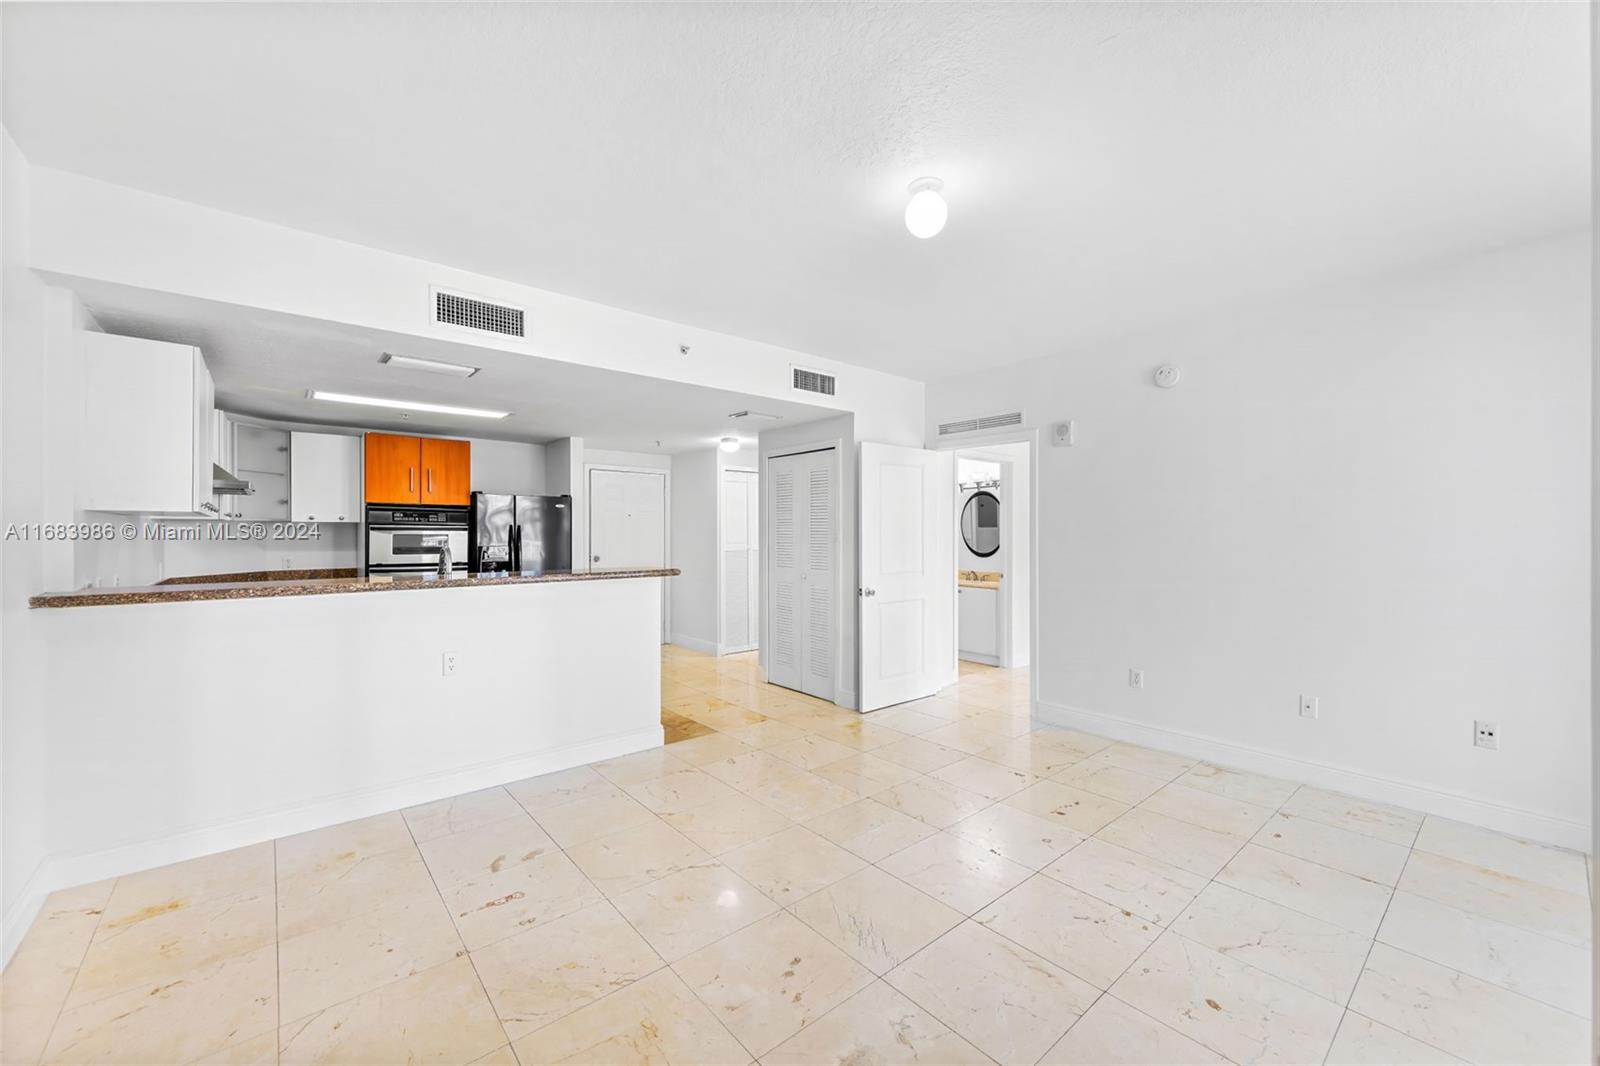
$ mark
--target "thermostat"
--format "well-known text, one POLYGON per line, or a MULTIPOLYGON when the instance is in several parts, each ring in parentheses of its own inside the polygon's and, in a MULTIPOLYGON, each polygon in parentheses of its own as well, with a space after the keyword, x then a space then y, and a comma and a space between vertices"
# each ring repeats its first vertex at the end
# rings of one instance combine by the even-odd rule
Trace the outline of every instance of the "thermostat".
POLYGON ((1163 388, 1174 388, 1179 382, 1182 375, 1178 367, 1170 365, 1164 365, 1155 370, 1154 381, 1157 386, 1163 388))

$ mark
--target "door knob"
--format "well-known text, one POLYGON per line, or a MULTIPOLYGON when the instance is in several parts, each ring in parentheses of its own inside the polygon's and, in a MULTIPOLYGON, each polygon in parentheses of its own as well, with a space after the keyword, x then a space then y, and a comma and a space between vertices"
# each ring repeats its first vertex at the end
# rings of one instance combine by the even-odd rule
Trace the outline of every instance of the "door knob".
POLYGON ((871 597, 876 595, 876 590, 871 588, 863 588, 858 591, 860 596, 865 597, 871 597))

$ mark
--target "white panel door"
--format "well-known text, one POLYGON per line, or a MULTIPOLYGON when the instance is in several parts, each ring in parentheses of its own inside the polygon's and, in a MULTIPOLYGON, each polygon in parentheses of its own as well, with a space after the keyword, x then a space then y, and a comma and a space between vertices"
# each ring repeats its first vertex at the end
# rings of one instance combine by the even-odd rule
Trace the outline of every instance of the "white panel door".
POLYGON ((771 458, 767 472, 772 484, 772 557, 769 563, 771 596, 767 671, 770 682, 832 701, 835 697, 837 491, 834 450, 771 458))
POLYGON ((721 610, 720 641, 722 653, 749 651, 757 646, 759 532, 758 479, 755 471, 725 470, 722 476, 720 515, 721 529, 721 610))
MULTIPOLYGON (((607 569, 657 568, 666 566, 666 476, 662 472, 592 469, 589 480, 589 527, 590 563, 594 568, 607 569)), ((663 614, 663 641, 665 637, 665 618, 663 614)))
POLYGON ((860 709, 866 711, 934 694, 948 673, 948 653, 954 642, 954 524, 948 520, 954 505, 954 480, 951 453, 864 442, 860 447, 859 573, 860 709))

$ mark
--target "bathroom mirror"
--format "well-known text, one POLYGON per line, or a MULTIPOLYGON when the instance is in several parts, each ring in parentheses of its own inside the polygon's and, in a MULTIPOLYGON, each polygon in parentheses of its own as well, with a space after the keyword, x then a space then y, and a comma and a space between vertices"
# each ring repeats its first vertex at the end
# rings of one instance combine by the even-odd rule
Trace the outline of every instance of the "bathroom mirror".
POLYGON ((976 556, 986 558, 994 555, 999 549, 999 499, 989 491, 978 491, 968 498, 963 508, 960 524, 962 535, 967 548, 976 556))

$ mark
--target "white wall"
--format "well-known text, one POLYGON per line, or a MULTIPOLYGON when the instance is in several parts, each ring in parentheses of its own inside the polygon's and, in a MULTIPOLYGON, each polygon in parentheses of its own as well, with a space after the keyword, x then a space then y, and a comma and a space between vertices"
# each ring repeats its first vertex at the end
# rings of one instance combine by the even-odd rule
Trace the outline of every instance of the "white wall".
POLYGON ((473 439, 471 454, 471 486, 474 491, 528 495, 545 495, 546 475, 546 458, 544 445, 519 442, 473 439))
MULTIPOLYGON (((49 285, 27 266, 31 244, 30 203, 34 171, 9 136, 0 130, 0 340, 0 528, 56 523, 68 524, 98 517, 77 511, 75 500, 79 409, 83 405, 77 333, 96 326, 71 291, 49 285)), ((46 644, 26 598, 48 587, 70 587, 80 563, 121 567, 141 578, 157 571, 158 546, 136 542, 90 543, 40 539, 36 535, 0 542, 0 837, 4 862, 0 870, 0 905, 9 919, 51 844, 38 816, 52 775, 47 737, 56 689, 45 668, 46 644)))
POLYGON ((1038 457, 1039 715, 1576 846, 1589 845, 1589 246, 1587 232, 1187 325, 1181 329, 930 385, 927 439, 941 420, 1021 408, 1029 427, 1075 418, 1078 446, 1042 448, 1038 457), (1170 392, 1151 386, 1151 369, 1168 361, 1182 366, 1184 382, 1170 392), (1499 752, 1472 746, 1473 721, 1499 723, 1499 752), (1297 717, 1299 693, 1320 697, 1320 720, 1297 717), (1126 686, 1129 667, 1146 670, 1146 690, 1126 686))
POLYGON ((720 498, 719 450, 713 447, 672 455, 671 526, 672 564, 683 572, 670 582, 672 642, 703 652, 716 653, 720 640, 718 546, 720 498))

